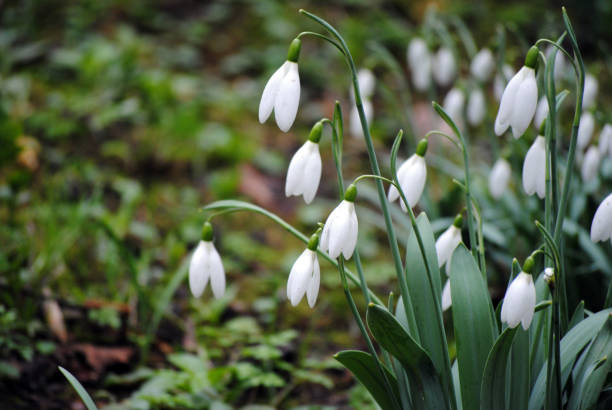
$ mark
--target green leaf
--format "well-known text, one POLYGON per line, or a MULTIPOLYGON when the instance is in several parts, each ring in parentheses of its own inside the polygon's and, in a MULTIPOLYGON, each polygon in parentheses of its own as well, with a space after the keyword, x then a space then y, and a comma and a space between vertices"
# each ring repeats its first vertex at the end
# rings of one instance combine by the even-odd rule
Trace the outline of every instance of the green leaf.
POLYGON ((576 308, 570 320, 568 325, 568 329, 572 328, 583 320, 584 320, 584 301, 581 301, 576 308))
POLYGON ((480 407, 483 410, 504 410, 506 407, 504 398, 508 384, 506 378, 508 361, 510 352, 517 328, 506 328, 496 341, 489 353, 482 379, 480 407))
MULTIPOLYGON (((334 357, 348 369, 350 370, 357 379, 370 393, 374 399, 383 410, 395 408, 394 402, 389 395, 385 387, 385 383, 379 375, 378 367, 375 360, 371 354, 362 351, 350 350, 337 353, 334 357)), ((389 382, 393 389, 393 395, 399 398, 399 392, 397 382, 395 376, 383 365, 383 369, 389 382)))
POLYGON ((366 319, 371 332, 382 347, 402 364, 410 382, 410 390, 414 409, 446 409, 450 407, 446 399, 447 398, 440 383, 439 377, 427 352, 407 333, 405 329, 387 309, 374 304, 369 304, 366 319))
POLYGON ((472 256, 463 244, 459 244, 453 254, 450 261, 451 265, 450 276, 453 305, 452 311, 457 349, 457 357, 461 386, 461 393, 464 410, 479 409, 481 382, 488 354, 498 334, 494 313, 486 284, 472 256))
POLYGON ((81 399, 88 410, 97 410, 96 406, 92 399, 85 389, 81 384, 69 371, 62 367, 58 366, 59 369, 69 382, 77 393, 81 399))
POLYGON ((612 357, 612 320, 609 316, 606 322, 589 347, 580 361, 580 365, 575 371, 575 375, 573 383, 575 387, 570 398, 568 406, 568 410, 588 409, 594 405, 606 380, 608 374, 612 363, 608 358, 612 357))
POLYGON ((417 223, 422 239, 432 276, 428 276, 426 266, 414 231, 410 233, 407 244, 406 253, 406 278, 409 291, 412 302, 421 345, 428 352, 437 371, 442 377, 443 386, 449 397, 452 390, 452 384, 449 358, 440 302, 441 294, 441 285, 434 236, 426 213, 421 213, 417 219, 417 223))
MULTIPOLYGON (((539 372, 547 357, 547 337, 550 333, 551 315, 552 309, 546 309, 535 313, 529 330, 531 343, 530 355, 531 371, 530 383, 533 384, 537 378, 539 372)), ((550 298, 550 293, 548 287, 543 278, 542 274, 535 280, 536 296, 536 300, 546 300, 550 298)))
POLYGON ((530 390, 531 386, 529 353, 530 346, 529 331, 524 331, 521 327, 517 327, 517 333, 514 339, 510 355, 510 384, 506 399, 507 409, 526 409, 528 404, 530 390))
MULTIPOLYGON (((606 322, 612 310, 611 308, 599 312, 585 319, 570 330, 562 339, 560 344, 561 370, 561 377, 562 389, 568 379, 575 360, 580 351, 594 338, 606 322)), ((545 399, 547 363, 544 362, 532 390, 529 401, 529 410, 538 410, 542 408, 545 399)))

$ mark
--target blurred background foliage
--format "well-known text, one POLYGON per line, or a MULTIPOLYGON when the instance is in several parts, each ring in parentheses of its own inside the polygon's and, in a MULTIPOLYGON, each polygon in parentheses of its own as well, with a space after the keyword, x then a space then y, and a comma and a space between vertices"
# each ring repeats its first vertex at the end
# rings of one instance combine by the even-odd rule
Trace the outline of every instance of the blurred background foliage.
MULTIPOLYGON (((284 174, 289 160, 317 119, 330 115, 335 100, 341 100, 348 118, 349 100, 347 69, 331 47, 309 39, 304 42, 300 67, 302 94, 299 116, 290 134, 282 134, 271 121, 263 126, 256 121, 260 94, 268 77, 284 59, 288 44, 299 31, 317 28, 296 12, 301 6, 329 20, 345 35, 358 65, 373 68, 378 79, 372 128, 386 173, 391 140, 400 126, 410 131, 402 155, 410 154, 416 134, 436 127, 428 100, 443 100, 445 90, 438 88, 428 95, 410 94, 404 56, 408 41, 429 18, 450 25, 458 16, 470 30, 478 48, 500 49, 500 32, 505 33, 505 61, 517 68, 528 46, 541 36, 556 38, 561 32, 560 8, 554 1, 369 1, 363 0, 293 1, 85 0, 81 1, 26 0, 0 2, 0 401, 4 408, 79 408, 78 400, 55 366, 62 364, 81 380, 102 408, 230 408, 259 404, 274 407, 373 407, 368 395, 331 357, 336 350, 363 345, 349 314, 337 273, 329 265, 322 265, 322 289, 315 310, 303 304, 293 309, 284 297, 287 273, 303 245, 263 218, 239 213, 215 219, 216 243, 227 271, 229 287, 224 299, 213 300, 209 290, 199 301, 190 296, 186 280, 189 253, 197 241, 204 216, 198 208, 214 200, 238 197, 268 208, 309 233, 335 204, 334 174, 327 136, 323 141, 324 176, 317 200, 310 206, 284 196, 284 174), (382 63, 380 48, 388 50, 401 69, 395 73, 382 63), (411 121, 405 113, 408 100, 414 116, 411 121)), ((497 302, 503 294, 512 256, 524 258, 540 240, 532 219, 542 219, 540 201, 525 196, 519 183, 522 160, 529 144, 523 140, 510 142, 514 179, 513 189, 498 203, 487 194, 486 177, 499 147, 490 130, 497 107, 488 91, 487 125, 470 130, 477 194, 484 214, 492 298, 497 302)), ((599 201, 611 190, 612 166, 607 160, 596 182, 576 185, 568 225, 568 265, 573 267, 572 305, 584 298, 587 308, 597 310, 602 304, 611 272, 609 244, 593 245, 587 236, 591 217, 599 201)), ((612 64, 612 3, 605 0, 586 1, 566 1, 591 73, 599 79, 598 123, 610 122, 610 68, 612 64)), ((462 195, 450 177, 460 176, 460 157, 451 147, 435 139, 429 154, 430 180, 420 208, 427 211, 437 232, 445 229, 462 206, 462 195)), ((383 296, 396 288, 375 205, 375 192, 364 184, 360 214, 360 244, 370 285, 383 296)), ((367 156, 360 140, 347 135, 345 161, 347 178, 366 172, 367 156)), ((453 28, 462 73, 468 72, 469 60, 453 28)), ((570 96, 561 121, 567 135, 574 88, 568 81, 570 96)))

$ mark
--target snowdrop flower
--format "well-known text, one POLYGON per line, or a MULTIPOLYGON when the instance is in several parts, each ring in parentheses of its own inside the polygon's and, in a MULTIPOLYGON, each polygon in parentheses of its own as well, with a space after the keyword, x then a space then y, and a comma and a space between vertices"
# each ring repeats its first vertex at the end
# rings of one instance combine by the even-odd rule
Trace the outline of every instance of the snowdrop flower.
POLYGON ((603 128, 600 134, 599 139, 599 146, 600 154, 603 156, 608 153, 612 156, 612 125, 606 124, 603 128))
POLYGON ((581 168, 581 174, 583 182, 588 182, 592 180, 597 174, 599 169, 600 161, 600 153, 598 147, 591 145, 587 151, 584 157, 581 168))
POLYGON ((450 284, 450 279, 447 279, 443 289, 442 294, 441 300, 442 310, 445 311, 452 305, 451 291, 450 284))
POLYGON ((191 292, 195 297, 199 297, 203 292, 209 280, 210 282, 214 297, 218 299, 224 295, 226 282, 225 279, 225 274, 221 259, 217 251, 212 242, 213 236, 213 230, 210 223, 206 222, 203 227, 202 232, 202 237, 192 257, 189 268, 189 283, 191 292))
POLYGON ((581 117, 577 135, 577 147, 580 151, 584 150, 591 140, 595 125, 595 120, 593 115, 589 111, 583 112, 581 117))
POLYGON ((301 40, 295 38, 291 44, 289 50, 287 60, 270 78, 267 83, 262 94, 259 107, 259 122, 263 124, 274 110, 277 125, 283 132, 287 132, 291 127, 296 117, 300 96, 300 83, 297 60, 298 61, 301 45, 301 40))
MULTIPOLYGON (((357 75, 358 83, 360 90, 362 98, 371 98, 374 92, 376 81, 374 74, 368 69, 360 69, 357 75)), ((351 87, 351 92, 353 92, 352 89, 351 87)))
POLYGON ((551 267, 546 267, 544 270, 543 276, 543 280, 548 284, 550 284, 554 283, 555 276, 554 273, 554 269, 551 267))
POLYGON ((522 176, 523 188, 528 195, 533 195, 535 192, 541 199, 545 197, 546 190, 545 173, 546 165, 545 138, 539 134, 529 149, 524 160, 522 176))
POLYGON ((525 132, 535 113, 537 102, 538 91, 535 76, 535 68, 538 55, 538 48, 533 45, 527 54, 525 61, 525 65, 513 77, 507 85, 503 93, 495 123, 495 133, 499 136, 505 132, 509 126, 512 128, 513 137, 518 138, 525 132))
POLYGON ((419 91, 426 91, 430 84, 431 72, 431 57, 425 41, 420 38, 416 37, 411 40, 408 48, 407 57, 408 62, 412 75, 412 81, 415 87, 419 91))
MULTIPOLYGON (((351 109, 349 125, 351 135, 359 137, 364 137, 358 110, 354 104, 351 109)), ((362 102, 364 113, 369 126, 373 118, 373 106, 370 100, 364 98, 362 102)))
POLYGON ((473 59, 471 63, 470 69, 471 73, 478 81, 482 82, 486 82, 489 78, 495 66, 494 58, 492 52, 488 48, 484 48, 477 53, 473 59))
POLYGON ((593 218, 590 232, 591 240, 594 242, 604 241, 609 239, 612 240, 612 194, 609 194, 602 202, 597 209, 593 218))
POLYGON ((513 69, 509 65, 505 64, 502 68, 502 73, 498 73, 495 77, 494 82, 494 95, 498 101, 501 99, 506 83, 513 77, 515 73, 513 69))
POLYGON ((525 261, 523 270, 512 282, 508 288, 505 295, 501 311, 501 321, 507 323, 510 328, 515 328, 520 322, 524 330, 528 329, 533 318, 535 308, 536 296, 536 291, 532 276, 530 273, 533 268, 533 259, 530 257, 525 261))
POLYGON ((583 109, 587 109, 593 106, 595 102, 597 96, 598 90, 598 82, 596 78, 590 74, 587 74, 585 77, 584 89, 583 98, 583 106, 582 104, 583 109))
POLYGON ((467 119, 469 124, 473 126, 477 126, 481 124, 486 114, 485 99, 483 91, 479 87, 472 90, 469 96, 467 106, 467 119))
POLYGON ((318 188, 321 176, 322 164, 319 148, 319 143, 322 132, 323 124, 320 120, 313 127, 310 134, 309 139, 294 155, 290 162, 288 169, 285 187, 285 193, 287 197, 294 195, 296 196, 303 195, 304 201, 308 204, 312 201, 318 188))
POLYGON ((456 74, 456 63, 452 51, 446 47, 441 47, 434 56, 434 62, 432 68, 434 78, 439 85, 443 87, 450 85, 456 74))
POLYGON ((507 187, 511 176, 511 169, 510 165, 507 160, 503 158, 499 158, 494 165, 489 176, 489 180, 488 183, 489 187, 489 191, 494 199, 498 199, 501 198, 507 187))
POLYGON ((288 278, 287 287, 287 297, 292 305, 296 307, 303 297, 306 293, 308 303, 311 308, 314 307, 318 295, 320 284, 320 268, 317 256, 316 250, 319 240, 318 233, 314 233, 310 239, 307 248, 296 260, 293 265, 288 278))
POLYGON ((542 96, 538 102, 533 122, 533 125, 539 130, 548 115, 549 110, 548 103, 546 96, 542 96))
POLYGON ((461 228, 463 223, 463 219, 461 215, 457 215, 452 225, 440 235, 435 244, 439 267, 442 267, 450 258, 455 249, 461 241, 461 228))
POLYGON ((342 254, 345 259, 350 259, 356 246, 358 233, 358 222, 355 210, 354 202, 357 192, 355 185, 351 184, 347 189, 345 193, 344 199, 329 215, 322 231, 320 246, 322 250, 327 252, 331 258, 335 259, 342 254))
MULTIPOLYGON (((422 139, 417 146, 415 154, 402 163, 397 172, 398 183, 402 190, 410 207, 414 207, 418 202, 424 189, 427 172, 424 156, 427 150, 427 139, 422 139)), ((391 185, 388 192, 388 198, 391 203, 401 197, 395 185, 391 185)), ((407 211, 406 204, 400 198, 400 204, 405 213, 407 211)))
POLYGON ((443 108, 456 123, 460 126, 463 122, 463 110, 465 102, 465 97, 462 91, 454 86, 447 94, 443 102, 443 108))

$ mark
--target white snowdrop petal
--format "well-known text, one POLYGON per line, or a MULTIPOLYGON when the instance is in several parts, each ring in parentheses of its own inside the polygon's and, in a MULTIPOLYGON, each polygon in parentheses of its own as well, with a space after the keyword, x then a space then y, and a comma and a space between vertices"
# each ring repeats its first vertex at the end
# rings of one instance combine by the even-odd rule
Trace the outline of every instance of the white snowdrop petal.
MULTIPOLYGON (((403 174, 400 179, 398 175, 398 179, 408 203, 411 208, 417 204, 423 192, 426 180, 426 165, 423 157, 415 155, 410 167, 403 174)), ((402 209, 407 210, 403 201, 401 201, 402 209)))
POLYGON ((582 164, 581 171, 581 175, 583 182, 588 182, 595 178, 597 174, 599 169, 600 159, 600 155, 599 150, 597 146, 590 146, 587 151, 584 157, 582 164))
POLYGON ((274 102, 282 80, 287 70, 289 61, 287 61, 277 69, 267 82, 261 97, 259 108, 259 122, 263 124, 271 114, 274 107, 274 102))
POLYGON ((210 275, 211 288, 216 299, 223 297, 225 290, 226 285, 225 274, 220 256, 217 251, 212 242, 205 242, 206 246, 207 246, 210 275))
POLYGON ((585 77, 584 91, 583 96, 583 106, 582 104, 583 109, 587 109, 593 106, 595 102, 597 96, 598 90, 598 82, 596 78, 591 74, 587 74, 585 77))
POLYGON ((288 167, 287 176, 285 187, 285 195, 288 197, 294 195, 300 195, 301 193, 300 189, 301 183, 304 177, 304 173, 305 165, 308 160, 311 148, 308 143, 312 143, 308 141, 298 149, 292 158, 288 167))
POLYGON ((536 297, 536 293, 534 283, 531 275, 522 271, 512 282, 508 288, 505 295, 502 306, 501 317, 502 321, 508 323, 509 327, 514 328, 521 322, 523 327, 526 331, 532 320, 534 312, 536 297))
POLYGON ((595 242, 603 241, 609 239, 612 235, 612 194, 609 194, 602 202, 597 209, 593 218, 590 232, 591 240, 595 242))
POLYGON ((206 263, 205 259, 207 255, 206 249, 204 245, 204 241, 200 241, 191 258, 189 269, 189 283, 190 289, 194 297, 199 297, 203 292, 208 281, 209 273, 206 269, 206 263))
POLYGON ((313 271, 311 279, 310 279, 306 293, 309 306, 313 308, 316 302, 319 291, 320 285, 320 267, 315 253, 315 258, 313 264, 313 271))
POLYGON ((584 150, 589 143, 591 139, 594 130, 595 122, 594 116, 588 111, 582 113, 578 130, 577 139, 577 148, 580 150, 584 150))
POLYGON ((349 203, 349 207, 348 224, 349 227, 347 237, 346 237, 342 252, 345 259, 350 259, 354 252, 357 243, 358 235, 358 221, 354 207, 354 203, 349 203))
POLYGON ((456 73, 456 66, 454 57, 451 50, 445 47, 441 47, 437 52, 434 58, 434 62, 432 66, 432 71, 434 78, 439 85, 443 87, 448 86, 454 78, 456 73))
MULTIPOLYGON (((545 183, 545 140, 543 136, 538 136, 526 154, 523 166, 522 181, 525 192, 529 195, 533 195, 538 189, 539 184, 545 183)), ((538 192, 540 199, 544 197, 538 192)))
POLYGON ((287 72, 281 81, 278 92, 274 101, 274 111, 277 124, 283 132, 289 131, 296 117, 300 96, 300 82, 297 62, 288 62, 287 72))
POLYGON ((469 97, 467 107, 467 118, 470 125, 475 126, 479 125, 483 120, 486 114, 485 99, 482 89, 478 88, 473 90, 469 97))
POLYGON ((533 123, 536 128, 539 129, 546 118, 548 114, 549 110, 548 104, 547 100, 545 96, 540 98, 537 106, 535 114, 533 123))
POLYGON ((460 229, 452 225, 448 228, 442 233, 438 239, 435 244, 439 268, 443 265, 449 260, 451 255, 455 249, 461 241, 461 233, 460 229))
POLYGON ((508 127, 512 118, 512 114, 516 104, 516 99, 520 86, 525 75, 525 71, 526 67, 522 67, 512 78, 508 83, 502 94, 500 105, 495 123, 495 132, 499 137, 508 127))
POLYGON ((512 128, 513 137, 518 138, 523 135, 531 122, 536 110, 538 93, 534 70, 526 67, 527 70, 516 94, 514 108, 511 115, 510 124, 512 128))
POLYGON ((485 48, 478 52, 471 62, 470 70, 472 75, 478 80, 482 82, 487 81, 490 76, 495 64, 494 58, 492 53, 489 49, 485 48))
POLYGON ((502 196, 506 189, 510 179, 511 175, 511 168, 509 163, 505 159, 501 158, 496 161, 493 167, 491 173, 489 177, 489 190, 493 198, 498 199, 502 196))
POLYGON ((322 162, 319 150, 318 144, 312 143, 311 150, 307 159, 303 173, 302 191, 304 200, 307 204, 311 203, 314 198, 318 188, 320 181, 322 170, 322 162))
POLYGON ((450 279, 447 279, 442 292, 441 301, 442 310, 445 311, 452 305, 451 291, 450 284, 450 279))
POLYGON ((525 279, 526 283, 523 296, 523 309, 521 321, 522 326, 524 330, 528 329, 532 321, 535 309, 536 301, 536 291, 534 283, 531 275, 527 275, 525 279))

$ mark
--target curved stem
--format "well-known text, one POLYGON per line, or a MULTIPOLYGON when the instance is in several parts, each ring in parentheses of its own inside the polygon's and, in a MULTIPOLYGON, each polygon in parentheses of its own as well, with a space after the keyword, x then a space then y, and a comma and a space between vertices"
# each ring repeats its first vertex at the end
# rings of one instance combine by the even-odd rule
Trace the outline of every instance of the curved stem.
POLYGON ((319 33, 307 31, 303 31, 305 32, 302 32, 295 37, 298 38, 298 39, 306 35, 309 35, 323 40, 328 42, 338 49, 343 55, 345 51, 341 48, 339 44, 332 39, 326 36, 319 33))
POLYGON ((561 39, 556 42, 553 41, 549 39, 540 39, 536 41, 535 45, 537 46, 541 43, 546 43, 551 45, 561 51, 569 60, 573 67, 575 71, 576 75, 578 75, 578 71, 579 71, 575 64, 573 57, 560 45, 560 42, 567 33, 565 31, 561 37, 561 39))
POLYGON ((427 132, 424 137, 427 138, 431 135, 439 135, 444 137, 448 139, 457 149, 461 150, 461 145, 453 138, 449 135, 441 131, 436 130, 432 130, 432 131, 427 132))
MULTIPOLYGON (((307 244, 310 238, 303 234, 291 225, 275 214, 265 209, 253 204, 247 202, 235 200, 220 200, 207 205, 201 210, 206 211, 216 209, 234 208, 237 211, 249 211, 257 213, 267 217, 276 223, 291 234, 306 244, 307 244)), ((318 248, 316 253, 336 267, 338 266, 338 262, 327 254, 319 249, 318 248)), ((348 279, 357 286, 360 286, 360 281, 353 273, 345 269, 348 279)), ((368 289, 368 294, 372 301, 378 305, 385 306, 385 305, 372 291, 368 289)))

